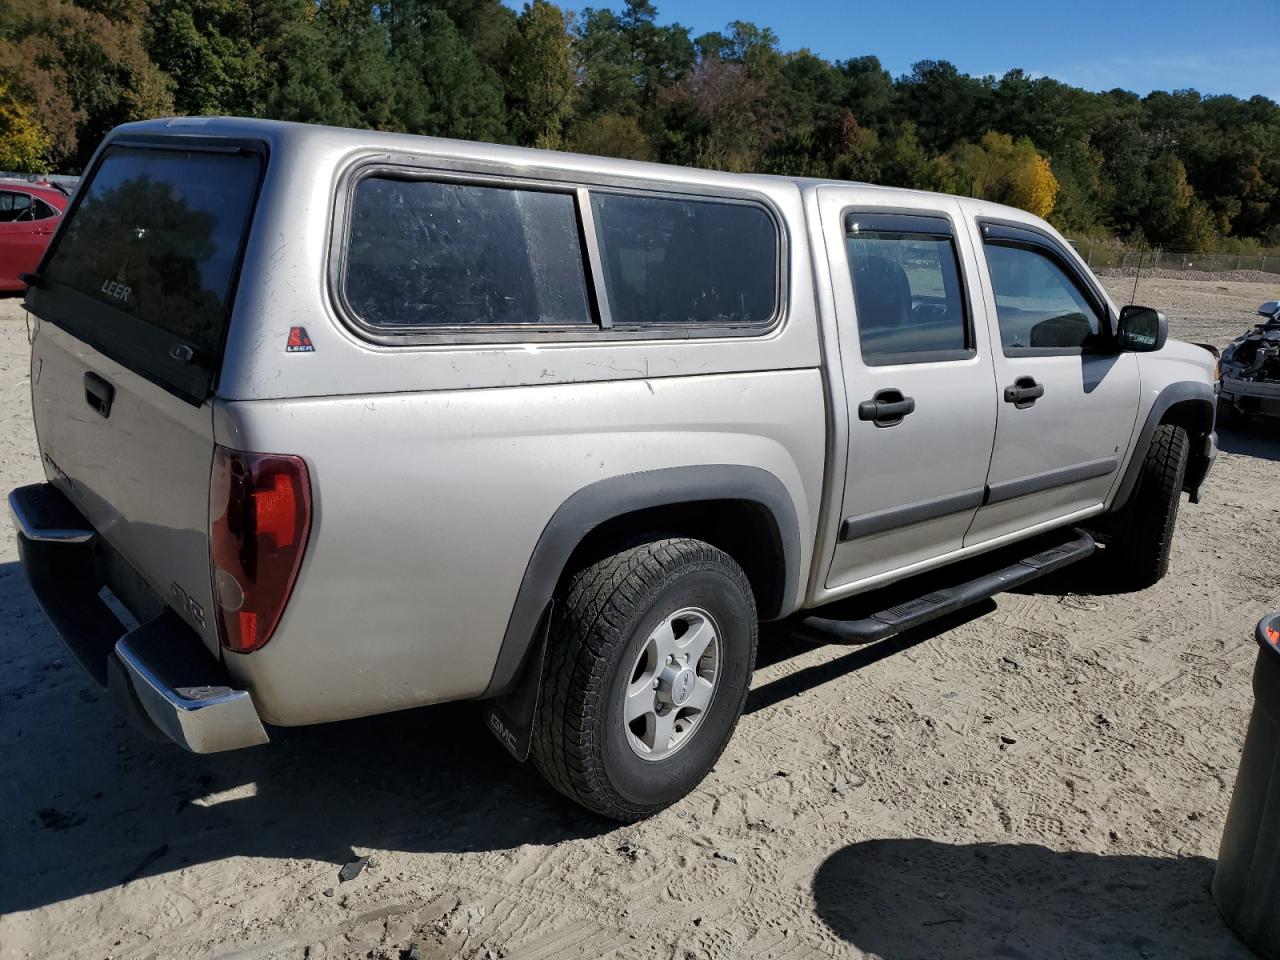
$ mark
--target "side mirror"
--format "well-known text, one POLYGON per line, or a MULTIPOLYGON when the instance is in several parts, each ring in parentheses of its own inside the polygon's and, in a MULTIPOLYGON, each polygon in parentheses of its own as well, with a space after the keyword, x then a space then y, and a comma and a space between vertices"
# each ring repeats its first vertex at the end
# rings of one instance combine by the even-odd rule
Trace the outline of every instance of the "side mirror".
POLYGON ((1167 320, 1163 313, 1148 307, 1129 305, 1121 309, 1116 337, 1116 344, 1120 350, 1132 352, 1152 352, 1160 350, 1166 344, 1168 333, 1167 320))
POLYGON ((1280 301, 1273 300, 1261 304, 1258 310, 1258 314, 1273 320, 1280 314, 1280 301))

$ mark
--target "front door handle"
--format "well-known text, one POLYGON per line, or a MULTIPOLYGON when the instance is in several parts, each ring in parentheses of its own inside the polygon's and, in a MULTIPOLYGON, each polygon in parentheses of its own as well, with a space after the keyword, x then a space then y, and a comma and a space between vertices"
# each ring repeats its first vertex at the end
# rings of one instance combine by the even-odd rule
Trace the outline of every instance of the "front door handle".
POLYGON ((1016 409, 1022 409, 1032 406, 1045 392, 1044 386, 1037 383, 1031 376, 1024 376, 1016 379, 1014 385, 1005 387, 1004 392, 1004 398, 1005 402, 1013 403, 1016 409))
POLYGON ((860 420, 873 422, 876 427, 889 427, 899 423, 916 409, 914 398, 904 396, 901 391, 895 388, 889 388, 878 391, 871 400, 861 402, 858 407, 858 416, 860 420))

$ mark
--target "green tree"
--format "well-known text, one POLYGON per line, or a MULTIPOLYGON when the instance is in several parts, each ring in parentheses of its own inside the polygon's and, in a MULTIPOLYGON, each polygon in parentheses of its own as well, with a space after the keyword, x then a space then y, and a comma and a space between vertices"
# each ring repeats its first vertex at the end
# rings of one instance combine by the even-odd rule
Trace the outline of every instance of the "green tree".
POLYGON ((392 31, 396 83, 394 123, 395 129, 413 133, 497 142, 507 139, 506 119, 501 82, 496 72, 479 58, 446 13, 437 9, 427 9, 392 31))
POLYGON ((879 139, 874 131, 861 127, 849 110, 837 107, 823 117, 811 128, 788 132, 772 145, 766 157, 765 168, 768 172, 792 176, 804 176, 859 181, 876 181, 880 179, 880 169, 878 165, 879 139))
POLYGON ((728 24, 725 32, 711 32, 700 37, 694 42, 700 58, 713 57, 727 63, 736 63, 744 66, 748 75, 757 80, 765 80, 777 74, 782 69, 783 59, 778 50, 778 38, 772 30, 746 21, 735 20, 728 24))
POLYGON ((802 50, 783 56, 780 68, 782 86, 780 93, 785 99, 788 127, 812 128, 835 111, 848 109, 851 116, 858 116, 845 105, 850 84, 847 77, 833 64, 807 50, 802 50))
POLYGON ((1051 219, 1058 228, 1067 231, 1088 231, 1096 227, 1102 215, 1101 182, 1102 155, 1085 139, 1062 143, 1051 157, 1051 171, 1060 186, 1051 219))
POLYGON ((1065 231, 1109 231, 1202 250, 1223 243, 1280 242, 1280 105, 1265 97, 1202 96, 1194 90, 1094 93, 1014 68, 998 78, 968 76, 946 61, 924 60, 895 81, 874 55, 829 61, 807 50, 785 51, 770 26, 737 19, 694 40, 682 24, 661 21, 652 0, 625 0, 619 9, 588 8, 575 18, 544 0, 530 0, 518 15, 501 0, 0 0, 0 144, 10 166, 79 168, 108 129, 120 122, 168 113, 230 113, 555 147, 724 168, 864 180, 989 197, 1046 213, 1065 231))
POLYGON ((925 149, 935 152, 943 152, 987 129, 989 110, 989 90, 984 82, 960 73, 954 65, 946 61, 925 60, 913 65, 912 73, 896 83, 897 116, 915 123, 921 143, 925 149))
POLYGON ((576 74, 568 28, 569 18, 558 8, 543 0, 534 0, 533 4, 527 4, 507 45, 504 74, 507 101, 513 135, 518 143, 547 147, 560 146, 564 122, 570 114, 576 81, 576 74))
POLYGON ((655 160, 655 152, 634 117, 605 114, 582 123, 573 129, 567 147, 574 152, 636 160, 655 160))
POLYGON ((883 68, 878 58, 870 55, 847 60, 836 64, 846 81, 846 89, 842 102, 861 123, 883 134, 895 115, 898 94, 889 73, 883 68))
POLYGON ((507 45, 517 28, 517 15, 499 0, 427 0, 425 6, 443 12, 455 26, 458 32, 477 60, 496 71, 501 69, 505 58, 507 45))
POLYGON ((695 61, 695 50, 687 29, 677 24, 662 26, 656 23, 657 9, 647 0, 626 0, 623 11, 616 14, 609 10, 588 8, 579 17, 573 34, 581 82, 581 113, 585 116, 607 113, 628 114, 652 122, 660 91, 674 86, 684 77, 695 61))
POLYGON ((1140 212, 1140 222, 1144 235, 1152 241, 1169 244, 1177 242, 1184 218, 1193 198, 1193 192, 1188 182, 1184 163, 1171 151, 1166 151, 1157 156, 1148 167, 1147 175, 1150 187, 1147 200, 1140 212))
POLYGON ((246 0, 151 0, 143 38, 151 60, 174 82, 174 109, 181 114, 238 114, 252 112, 257 105, 262 53, 253 43, 253 6, 246 0))
POLYGON ((908 121, 900 124, 890 136, 881 138, 875 157, 875 163, 880 174, 879 182, 889 185, 918 189, 950 192, 955 189, 955 176, 948 158, 929 155, 921 144, 914 124, 908 121))
POLYGON ((280 57, 273 65, 272 77, 262 94, 261 110, 263 115, 276 119, 333 125, 361 126, 360 119, 354 107, 347 98, 335 73, 332 46, 323 28, 316 23, 303 21, 287 25, 282 32, 283 43, 289 54, 280 57))

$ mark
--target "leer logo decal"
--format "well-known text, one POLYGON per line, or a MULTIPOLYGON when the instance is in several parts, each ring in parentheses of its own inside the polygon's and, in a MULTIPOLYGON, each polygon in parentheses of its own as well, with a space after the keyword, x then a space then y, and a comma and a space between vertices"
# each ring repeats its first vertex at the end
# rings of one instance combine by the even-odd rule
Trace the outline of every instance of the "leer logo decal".
POLYGON ((290 330, 286 347, 286 352, 314 352, 314 347, 311 340, 304 327, 298 326, 293 326, 290 330))
POLYGON ((118 280, 113 280, 107 279, 103 283, 99 291, 111 297, 123 301, 128 301, 131 293, 131 287, 118 280))

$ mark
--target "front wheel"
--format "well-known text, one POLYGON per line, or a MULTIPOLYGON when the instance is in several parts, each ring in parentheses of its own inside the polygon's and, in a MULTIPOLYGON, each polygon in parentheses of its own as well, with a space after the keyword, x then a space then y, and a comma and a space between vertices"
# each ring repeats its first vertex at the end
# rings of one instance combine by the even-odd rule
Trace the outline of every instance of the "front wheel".
POLYGON ((1184 428, 1162 423, 1154 432, 1136 484, 1125 506, 1105 523, 1108 540, 1105 556, 1113 581, 1122 586, 1136 590, 1152 586, 1162 578, 1168 570, 1172 540, 1189 454, 1189 438, 1184 428))
POLYGON ((756 653, 757 623, 752 589, 744 573, 731 557, 707 543, 690 539, 665 539, 634 547, 595 563, 574 575, 554 613, 533 744, 534 761, 545 778, 565 795, 593 811, 618 820, 632 821, 654 814, 689 793, 711 769, 727 744, 745 703, 756 653))

